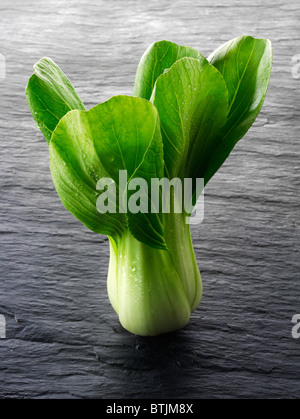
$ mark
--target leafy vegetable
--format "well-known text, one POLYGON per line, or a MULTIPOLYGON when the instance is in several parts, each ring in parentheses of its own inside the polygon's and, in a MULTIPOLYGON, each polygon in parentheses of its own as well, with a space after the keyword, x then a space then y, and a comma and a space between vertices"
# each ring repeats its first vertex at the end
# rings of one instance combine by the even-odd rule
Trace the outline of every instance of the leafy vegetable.
POLYGON ((258 115, 268 88, 272 63, 271 41, 242 36, 224 44, 207 59, 192 47, 183 47, 167 41, 158 42, 149 47, 141 59, 136 75, 133 96, 117 96, 87 111, 70 82, 53 61, 45 58, 36 64, 26 90, 26 97, 33 116, 49 144, 50 168, 55 187, 65 207, 92 231, 108 236, 110 244, 110 261, 108 275, 108 295, 121 323, 127 330, 140 335, 156 335, 183 327, 189 320, 191 312, 197 308, 202 296, 202 283, 193 248, 188 220, 200 194, 196 180, 202 178, 206 184, 227 158, 237 142, 244 136, 258 115), (174 179, 184 184, 188 178, 194 182, 185 207, 186 193, 180 195, 173 184, 174 179), (166 190, 170 192, 169 201, 170 211, 166 212, 162 203, 166 190), (153 180, 158 180, 161 187, 153 196, 153 180), (100 204, 108 210, 99 211, 100 204))
POLYGON ((150 100, 151 95, 157 78, 172 66, 177 61, 182 58, 187 57, 198 59, 203 67, 208 62, 206 58, 193 48, 186 46, 180 46, 174 43, 167 41, 161 41, 153 44, 148 48, 141 59, 137 70, 133 94, 135 96, 150 100))
POLYGON ((34 67, 34 72, 29 81, 26 91, 26 98, 34 118, 48 143, 49 143, 53 132, 61 118, 71 110, 80 109, 85 110, 84 106, 71 83, 55 63, 50 58, 44 58, 37 63, 34 67))
POLYGON ((77 218, 93 231, 115 237, 128 227, 138 240, 158 248, 166 248, 159 214, 127 213, 127 218, 122 214, 101 214, 97 211, 96 202, 99 194, 96 187, 98 180, 102 178, 112 178, 118 186, 119 170, 127 170, 129 179, 143 177, 149 184, 152 177, 159 178, 163 177, 163 159, 162 142, 157 111, 151 103, 145 100, 123 96, 116 96, 105 103, 101 104, 86 112, 82 111, 71 111, 60 122, 52 137, 49 149, 50 155, 50 168, 54 184, 63 203, 77 218))

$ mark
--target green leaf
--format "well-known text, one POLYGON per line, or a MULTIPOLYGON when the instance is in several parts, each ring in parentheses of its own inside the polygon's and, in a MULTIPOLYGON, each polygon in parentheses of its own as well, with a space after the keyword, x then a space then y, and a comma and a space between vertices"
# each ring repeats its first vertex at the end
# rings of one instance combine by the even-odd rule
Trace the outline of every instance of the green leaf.
MULTIPOLYGON (((59 123, 53 134, 50 146, 50 168, 55 187, 65 207, 91 230, 116 238, 128 226, 133 235, 140 241, 156 248, 166 248, 160 214, 143 213, 131 214, 128 210, 127 214, 113 213, 100 214, 97 210, 96 204, 99 193, 96 189, 97 182, 104 177, 112 178, 119 188, 119 170, 128 170, 128 180, 141 177, 150 185, 151 177, 161 177, 163 173, 163 151, 157 111, 151 103, 142 99, 123 96, 118 96, 86 112, 82 111, 71 111, 59 123)), ((128 201, 132 195, 133 191, 128 191, 128 201)))
MULTIPOLYGON (((147 190, 143 192, 148 202, 148 213, 141 213, 133 214, 127 210, 127 218, 130 231, 139 240, 153 247, 165 249, 166 245, 164 240, 162 223, 160 214, 150 213, 150 191, 152 178, 161 178, 163 174, 163 147, 161 135, 159 118, 156 110, 152 104, 143 99, 118 96, 102 105, 101 114, 101 120, 98 114, 91 114, 90 121, 94 121, 94 143, 99 158, 110 177, 118 184, 119 170, 128 170, 128 181, 142 177, 147 183, 147 190)), ((128 190, 127 204, 134 193, 128 190)))
POLYGON ((234 39, 226 43, 212 53, 208 60, 213 64, 223 76, 227 86, 229 101, 229 112, 226 124, 223 131, 222 140, 209 162, 206 174, 206 181, 208 181, 224 162, 238 141, 244 136, 255 120, 260 111, 264 101, 269 83, 272 65, 272 49, 271 42, 266 39, 258 39, 248 36, 243 36, 234 39))
POLYGON ((85 108, 71 83, 57 65, 50 58, 42 58, 34 67, 34 73, 29 80, 25 93, 28 105, 32 113, 33 117, 43 134, 48 144, 49 144, 53 132, 61 118, 68 112, 72 110, 84 110, 85 108))
POLYGON ((149 100, 151 96, 157 78, 173 65, 178 60, 185 57, 191 57, 197 59, 204 65, 208 62, 205 57, 201 55, 198 51, 191 47, 187 46, 180 46, 174 43, 167 41, 161 41, 153 44, 147 49, 139 63, 136 75, 133 95, 139 97, 149 100))
POLYGON ((95 232, 113 237, 115 237, 125 230, 126 226, 126 220, 124 215, 106 213, 102 215, 97 209, 97 201, 99 194, 97 190, 97 184, 98 180, 108 176, 101 163, 94 148, 93 139, 93 128, 89 123, 88 112, 80 111, 71 111, 61 119, 53 134, 49 148, 50 158, 50 169, 54 185, 61 200, 65 207, 69 211, 80 221, 90 229, 95 232))
POLYGON ((209 158, 220 141, 222 133, 222 129, 225 125, 228 112, 228 95, 226 85, 222 76, 214 67, 208 64, 203 66, 201 62, 193 58, 183 58, 175 63, 170 70, 161 75, 156 83, 151 100, 157 108, 161 122, 166 170, 169 178, 177 177, 184 178, 204 178, 205 169, 209 158))

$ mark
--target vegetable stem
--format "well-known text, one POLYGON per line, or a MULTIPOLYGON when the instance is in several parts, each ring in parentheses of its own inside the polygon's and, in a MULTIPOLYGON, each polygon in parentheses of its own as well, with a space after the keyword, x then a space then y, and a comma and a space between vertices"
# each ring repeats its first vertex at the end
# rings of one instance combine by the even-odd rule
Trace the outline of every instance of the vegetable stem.
POLYGON ((115 241, 110 238, 110 258, 107 287, 111 304, 119 316, 120 322, 124 328, 137 335, 157 335, 179 329, 187 324, 191 314, 199 305, 202 295, 202 283, 192 244, 189 225, 185 223, 185 218, 180 214, 171 213, 165 215, 166 239, 168 250, 155 249, 137 240, 128 230, 115 241))

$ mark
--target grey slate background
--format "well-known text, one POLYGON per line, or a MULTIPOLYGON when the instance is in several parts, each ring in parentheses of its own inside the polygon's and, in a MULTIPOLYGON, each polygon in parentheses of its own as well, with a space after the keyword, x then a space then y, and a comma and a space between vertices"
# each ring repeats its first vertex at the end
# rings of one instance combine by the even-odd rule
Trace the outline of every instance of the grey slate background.
POLYGON ((7 337, 0 340, 0 398, 243 398, 298 398, 300 394, 300 340, 291 339, 292 315, 300 313, 299 250, 299 152, 300 80, 292 77, 292 57, 300 52, 300 1, 266 0, 143 1, 25 0, 0 0, 0 53, 6 58, 6 79, 0 82, 0 312, 7 320, 7 337), (154 41, 165 39, 197 48, 206 56, 220 44, 242 34, 270 38, 274 49, 274 63, 270 86, 263 109, 255 124, 205 190, 205 221, 191 230, 204 285, 203 301, 184 330, 155 338, 135 337, 120 327, 106 294, 106 278, 109 253, 107 239, 90 232, 66 211, 57 196, 49 174, 47 145, 35 126, 25 101, 24 90, 34 63, 43 56, 49 56, 59 64, 74 84, 88 109, 116 94, 131 94, 137 64, 145 49, 154 41))

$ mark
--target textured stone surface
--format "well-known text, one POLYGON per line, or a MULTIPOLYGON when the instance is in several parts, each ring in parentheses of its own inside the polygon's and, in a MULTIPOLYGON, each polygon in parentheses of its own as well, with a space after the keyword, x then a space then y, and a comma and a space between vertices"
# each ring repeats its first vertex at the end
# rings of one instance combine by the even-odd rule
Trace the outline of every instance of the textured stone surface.
POLYGON ((300 80, 292 77, 292 56, 300 53, 299 0, 237 1, 147 1, 19 0, 0 0, 0 52, 6 58, 6 80, 0 80, 0 312, 6 317, 8 338, 0 340, 0 397, 35 398, 147 398, 300 397, 300 341, 291 338, 292 316, 300 312, 299 251, 299 104, 300 80), (33 65, 42 56, 52 57, 70 78, 88 108, 117 94, 131 94, 136 67, 143 52, 153 41, 164 39, 196 47, 206 56, 221 43, 244 33, 272 39, 274 51, 274 65, 270 86, 263 109, 255 124, 205 190, 205 221, 191 230, 204 285, 203 302, 192 316, 190 323, 182 331, 155 338, 142 338, 129 334, 120 327, 106 294, 108 247, 107 239, 90 232, 67 212, 57 197, 49 174, 47 145, 35 126, 25 101, 24 90, 33 65))

